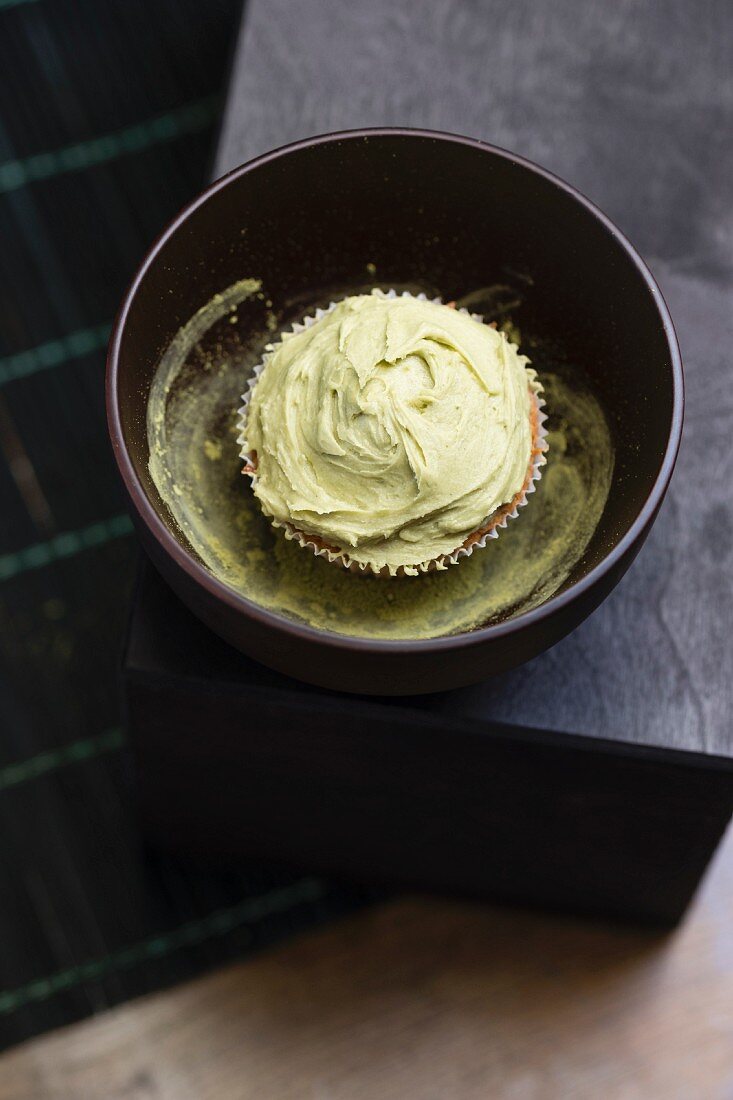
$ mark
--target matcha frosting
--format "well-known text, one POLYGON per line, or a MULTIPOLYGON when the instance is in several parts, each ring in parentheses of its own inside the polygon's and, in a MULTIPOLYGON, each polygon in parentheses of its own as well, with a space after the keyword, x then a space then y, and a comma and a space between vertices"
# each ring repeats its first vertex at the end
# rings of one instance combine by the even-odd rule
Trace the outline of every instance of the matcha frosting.
POLYGON ((251 392, 246 422, 246 449, 257 458, 254 491, 264 512, 280 524, 288 523, 376 569, 414 566, 454 551, 496 510, 520 492, 527 476, 532 452, 530 380, 535 376, 506 335, 451 307, 411 297, 392 297, 376 294, 348 297, 308 327, 284 336, 267 360, 251 392))

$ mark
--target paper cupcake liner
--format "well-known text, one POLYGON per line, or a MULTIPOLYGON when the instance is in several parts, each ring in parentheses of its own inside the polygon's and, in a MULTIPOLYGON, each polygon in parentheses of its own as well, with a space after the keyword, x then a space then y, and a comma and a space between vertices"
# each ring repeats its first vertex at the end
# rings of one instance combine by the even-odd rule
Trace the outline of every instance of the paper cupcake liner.
MULTIPOLYGON (((376 569, 371 564, 354 560, 347 551, 334 548, 318 536, 306 534, 287 521, 281 521, 268 515, 273 527, 281 529, 286 537, 314 554, 353 572, 380 577, 397 577, 447 569, 497 537, 509 520, 517 517, 518 509, 526 505, 528 496, 536 491, 546 460, 547 443, 544 425, 547 417, 544 411, 543 388, 532 368, 525 368, 532 401, 533 438, 530 463, 524 485, 512 500, 496 509, 476 531, 471 534, 453 551, 414 565, 376 569)), ((332 311, 338 303, 332 302, 325 308, 317 308, 315 313, 293 324, 290 331, 282 333, 279 341, 266 345, 262 360, 253 369, 237 415, 238 437, 241 457, 244 463, 243 473, 250 477, 253 487, 257 480, 256 455, 248 449, 246 437, 246 427, 249 402, 258 379, 268 361, 283 342, 306 329, 332 311)), ((370 293, 387 298, 408 297, 443 305, 441 297, 429 298, 423 293, 412 295, 407 292, 383 291, 376 288, 370 293)), ((481 315, 460 309, 474 320, 485 323, 481 315)))

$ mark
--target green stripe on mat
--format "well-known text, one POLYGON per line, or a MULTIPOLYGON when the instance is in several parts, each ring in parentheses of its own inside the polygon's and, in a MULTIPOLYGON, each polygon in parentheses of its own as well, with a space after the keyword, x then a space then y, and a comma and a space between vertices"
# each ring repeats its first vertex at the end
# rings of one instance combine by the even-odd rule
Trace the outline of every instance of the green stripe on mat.
POLYGON ((6 10, 27 4, 37 2, 37 0, 0 0, 0 11, 6 10))
POLYGON ((7 1015, 31 1003, 44 1001, 55 995, 86 983, 99 981, 108 975, 204 942, 219 937, 270 916, 286 912, 301 904, 319 901, 327 892, 326 884, 317 879, 305 878, 288 886, 216 911, 201 919, 191 921, 169 932, 158 935, 103 957, 31 982, 16 989, 0 993, 0 1015, 7 1015))
POLYGON ((31 182, 43 180, 64 173, 86 169, 112 160, 122 155, 137 153, 184 135, 202 131, 212 124, 218 115, 220 100, 218 96, 210 96, 148 120, 100 137, 73 144, 57 150, 36 154, 26 158, 8 161, 0 165, 0 194, 15 190, 31 182))
POLYGON ((27 571, 43 567, 55 561, 71 557, 82 551, 103 545, 110 541, 128 534, 132 531, 132 524, 128 515, 124 513, 109 519, 97 522, 79 530, 60 534, 45 542, 37 543, 16 552, 0 555, 0 581, 7 580, 27 571))
POLYGON ((28 376, 45 369, 60 366, 69 361, 103 349, 107 344, 111 329, 109 323, 75 331, 58 339, 48 341, 29 349, 0 358, 0 385, 28 376))
POLYGON ((46 751, 28 759, 7 765, 0 769, 0 792, 6 790, 70 764, 83 762, 122 747, 125 743, 125 737, 121 728, 113 728, 95 736, 78 740, 67 745, 46 751))

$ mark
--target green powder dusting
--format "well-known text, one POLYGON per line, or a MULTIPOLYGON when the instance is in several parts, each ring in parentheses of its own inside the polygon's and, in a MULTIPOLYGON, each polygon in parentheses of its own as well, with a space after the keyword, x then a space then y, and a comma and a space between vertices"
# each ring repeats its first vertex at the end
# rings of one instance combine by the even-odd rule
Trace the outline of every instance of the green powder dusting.
POLYGON ((258 299, 259 282, 246 280, 218 296, 183 329, 164 356, 152 387, 148 412, 151 474, 161 497, 193 550, 218 578, 257 604, 318 628, 369 638, 425 638, 465 631, 530 610, 549 598, 565 581, 587 547, 605 507, 613 470, 613 447, 605 418, 581 371, 549 363, 543 368, 541 345, 529 341, 529 353, 544 385, 548 414, 549 459, 536 493, 497 539, 444 572, 396 579, 357 576, 314 556, 273 529, 262 514, 241 468, 236 439, 236 411, 249 374, 269 336, 272 315, 260 302, 259 341, 250 339, 254 320, 249 314, 246 346, 221 339, 231 302, 240 294, 258 299))
POLYGON ((218 461, 222 458, 223 452, 223 448, 222 441, 206 439, 203 444, 204 452, 207 458, 212 461, 218 461))

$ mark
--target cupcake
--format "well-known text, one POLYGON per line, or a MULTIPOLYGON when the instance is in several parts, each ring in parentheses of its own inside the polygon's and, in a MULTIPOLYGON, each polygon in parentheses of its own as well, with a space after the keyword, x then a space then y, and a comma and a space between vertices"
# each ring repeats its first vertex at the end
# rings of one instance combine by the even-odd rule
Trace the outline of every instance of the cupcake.
POLYGON ((349 297, 282 335, 255 372, 240 412, 242 458, 260 507, 275 525, 306 548, 348 568, 383 576, 410 575, 455 564, 498 533, 533 489, 544 460, 540 386, 528 362, 506 335, 476 316, 427 298, 378 292, 349 297))

